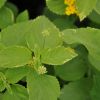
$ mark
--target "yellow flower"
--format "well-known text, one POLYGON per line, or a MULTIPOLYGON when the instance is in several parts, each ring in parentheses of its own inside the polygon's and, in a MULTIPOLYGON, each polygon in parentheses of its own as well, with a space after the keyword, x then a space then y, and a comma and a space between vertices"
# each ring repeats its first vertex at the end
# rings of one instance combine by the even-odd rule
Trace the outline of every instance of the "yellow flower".
POLYGON ((73 5, 71 5, 67 7, 65 13, 66 15, 70 15, 78 13, 77 12, 76 7, 73 5))
POLYGON ((75 4, 75 0, 64 0, 64 4, 69 5, 69 6, 75 4))

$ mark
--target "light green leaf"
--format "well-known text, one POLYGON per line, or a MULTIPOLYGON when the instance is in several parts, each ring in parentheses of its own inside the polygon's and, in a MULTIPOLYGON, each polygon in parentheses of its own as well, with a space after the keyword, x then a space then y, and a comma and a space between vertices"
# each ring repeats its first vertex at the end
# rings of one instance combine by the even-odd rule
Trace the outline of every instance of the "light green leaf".
POLYGON ((53 47, 57 45, 61 44, 61 39, 59 30, 45 17, 43 16, 41 16, 39 17, 34 20, 27 21, 15 24, 6 28, 2 30, 1 35, 2 38, 1 39, 2 43, 6 45, 6 46, 17 45, 26 45, 26 42, 25 37, 27 37, 27 41, 31 44, 29 45, 31 49, 33 49, 35 44, 34 43, 34 42, 39 45, 40 48, 41 46, 40 47, 41 44, 43 48, 44 40, 45 38, 45 42, 48 43, 44 45, 47 47, 53 47), (43 34, 44 32, 44 36, 46 31, 48 35, 48 31, 50 34, 50 38, 49 36, 45 37, 44 38, 42 32, 43 34))
POLYGON ((46 0, 47 7, 53 12, 57 14, 64 15, 65 13, 66 5, 64 4, 64 0, 46 0))
POLYGON ((79 54, 78 55, 77 57, 73 59, 68 62, 65 63, 65 64, 58 66, 53 67, 55 68, 55 72, 57 76, 58 76, 62 79, 66 81, 74 81, 79 79, 83 77, 84 77, 84 76, 86 73, 88 69, 88 65, 89 67, 87 57, 87 52, 86 48, 82 45, 77 45, 73 48, 77 51, 75 52, 79 54))
POLYGON ((2 7, 0 10, 0 29, 2 29, 8 26, 9 25, 13 24, 14 22, 14 15, 11 9, 10 9, 6 7, 2 7))
POLYGON ((73 82, 70 82, 67 86, 66 84, 62 90, 62 93, 60 97, 60 100, 68 100, 66 99, 71 100, 91 100, 90 97, 89 92, 91 88, 91 81, 88 79, 81 79, 81 80, 73 82))
POLYGON ((66 43, 70 44, 77 43, 83 44, 88 50, 89 52, 89 56, 88 56, 90 61, 93 66, 94 66, 99 70, 100 70, 100 66, 99 68, 100 62, 100 38, 99 40, 100 34, 100 30, 99 29, 89 28, 83 28, 79 29, 75 29, 77 30, 73 29, 68 29, 62 32, 65 33, 63 35, 63 39, 66 43))
POLYGON ((12 94, 11 94, 7 91, 3 94, 2 99, 3 100, 29 100, 29 98, 28 93, 26 88, 20 85, 16 84, 11 86, 12 92, 12 94))
POLYGON ((1 42, 7 46, 19 45, 23 46, 21 45, 26 45, 25 37, 28 32, 28 35, 31 30, 32 30, 33 22, 35 21, 32 20, 30 21, 19 23, 11 25, 13 26, 8 26, 8 27, 2 30, 1 35, 2 39, 1 37, 1 42))
POLYGON ((46 17, 42 16, 37 18, 36 18, 32 27, 32 30, 28 32, 27 36, 26 37, 27 43, 29 48, 33 51, 35 51, 36 46, 41 51, 46 48, 53 48, 62 44, 61 34, 59 30, 56 28, 54 24, 51 24, 53 23, 49 21, 46 17))
POLYGON ((77 55, 74 50, 70 48, 71 47, 66 48, 62 46, 57 47, 52 49, 47 49, 42 52, 41 57, 41 62, 46 64, 55 65, 59 65, 63 64, 68 61, 73 59, 73 58, 77 56, 77 55))
POLYGON ((7 0, 0 0, 0 8, 4 5, 7 0))
POLYGON ((10 68, 5 71, 5 75, 8 82, 11 83, 16 83, 26 76, 28 72, 28 70, 27 66, 23 67, 25 66, 21 67, 15 68, 10 68))
POLYGON ((18 67, 28 64, 28 63, 32 58, 31 53, 32 52, 27 49, 28 48, 18 46, 14 46, 12 47, 8 47, 0 51, 0 67, 7 68, 14 67, 18 67))
POLYGON ((16 22, 20 22, 29 20, 29 15, 27 10, 26 10, 22 12, 17 16, 16 21, 16 22))
POLYGON ((29 100, 33 100, 34 97, 34 100, 57 100, 58 96, 59 98, 60 92, 60 87, 58 82, 56 78, 52 76, 46 75, 36 75, 38 74, 31 71, 28 76, 27 78, 27 82, 28 86, 27 85, 29 92, 29 100))
POLYGON ((76 0, 76 5, 79 15, 81 21, 87 16, 91 13, 94 8, 96 4, 97 0, 76 0))

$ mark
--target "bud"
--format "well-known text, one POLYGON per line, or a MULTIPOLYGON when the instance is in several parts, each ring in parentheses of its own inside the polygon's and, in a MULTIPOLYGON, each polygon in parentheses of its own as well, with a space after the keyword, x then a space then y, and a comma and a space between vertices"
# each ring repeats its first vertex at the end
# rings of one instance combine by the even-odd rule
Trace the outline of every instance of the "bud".
POLYGON ((37 71, 38 71, 39 74, 43 74, 47 73, 47 71, 46 67, 42 66, 40 66, 37 71))

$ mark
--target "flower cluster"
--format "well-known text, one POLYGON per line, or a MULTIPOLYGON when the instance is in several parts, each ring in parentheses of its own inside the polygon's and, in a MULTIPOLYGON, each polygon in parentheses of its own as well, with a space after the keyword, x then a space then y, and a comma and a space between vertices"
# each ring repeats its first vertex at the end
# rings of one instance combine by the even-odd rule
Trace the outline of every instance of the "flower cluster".
POLYGON ((39 74, 43 74, 47 73, 46 67, 42 66, 40 66, 37 71, 38 71, 39 74))
POLYGON ((68 5, 67 6, 65 12, 66 16, 67 15, 77 14, 78 16, 78 13, 76 8, 75 3, 76 0, 64 0, 64 4, 68 5))

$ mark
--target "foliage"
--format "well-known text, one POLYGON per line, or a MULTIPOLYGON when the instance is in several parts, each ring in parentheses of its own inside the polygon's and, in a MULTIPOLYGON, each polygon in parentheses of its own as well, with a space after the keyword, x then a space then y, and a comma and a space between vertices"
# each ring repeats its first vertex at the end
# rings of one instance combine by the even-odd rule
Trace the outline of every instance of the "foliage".
POLYGON ((100 49, 100 19, 99 21, 100 13, 100 7, 99 9, 100 1, 98 0, 46 0, 46 6, 42 15, 30 20, 29 14, 27 9, 19 13, 17 6, 12 3, 5 0, 0 0, 0 59, 0 100, 47 100, 99 100, 100 98, 99 94, 100 90, 100 49), (90 20, 87 25, 82 25, 80 24, 86 20, 90 20))

